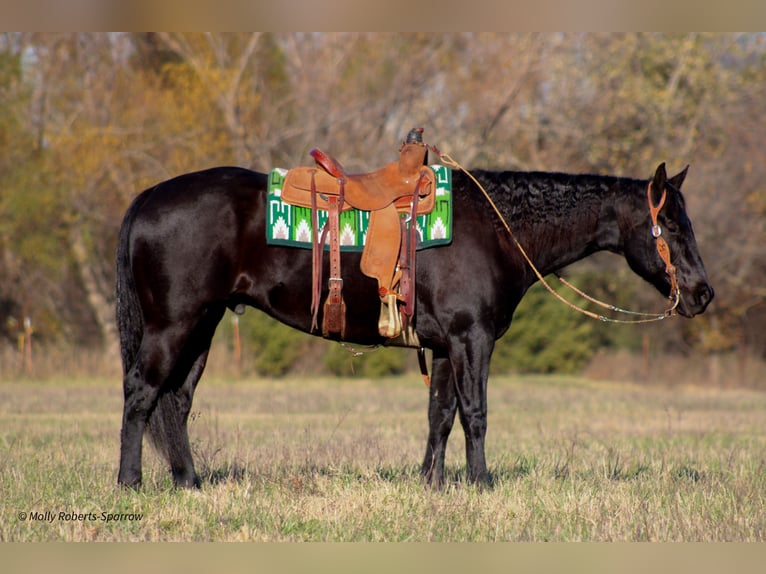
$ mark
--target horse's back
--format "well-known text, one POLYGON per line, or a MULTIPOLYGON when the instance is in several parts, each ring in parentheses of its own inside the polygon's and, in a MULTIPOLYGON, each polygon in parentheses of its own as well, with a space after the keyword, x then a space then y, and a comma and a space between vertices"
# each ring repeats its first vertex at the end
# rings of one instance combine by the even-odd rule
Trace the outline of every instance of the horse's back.
POLYGON ((217 167, 180 175, 159 183, 143 192, 144 197, 139 215, 143 218, 162 217, 183 211, 215 206, 222 208, 247 203, 255 197, 258 192, 266 188, 268 176, 257 172, 238 167, 217 167))

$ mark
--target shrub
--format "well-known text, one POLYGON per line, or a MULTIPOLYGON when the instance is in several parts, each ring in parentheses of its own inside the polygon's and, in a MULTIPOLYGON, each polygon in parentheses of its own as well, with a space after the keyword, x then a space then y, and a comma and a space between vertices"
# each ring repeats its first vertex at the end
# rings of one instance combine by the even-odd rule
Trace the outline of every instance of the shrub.
POLYGON ((582 369, 595 352, 598 344, 594 320, 575 312, 550 295, 541 284, 536 284, 528 292, 516 311, 512 325, 508 332, 497 342, 492 363, 492 371, 496 373, 521 372, 546 373, 573 373, 582 369))
POLYGON ((356 377, 366 377, 373 378, 405 373, 406 368, 406 349, 380 347, 372 349, 360 348, 361 354, 355 355, 353 347, 345 347, 339 344, 331 346, 325 357, 324 364, 331 374, 338 376, 356 377))

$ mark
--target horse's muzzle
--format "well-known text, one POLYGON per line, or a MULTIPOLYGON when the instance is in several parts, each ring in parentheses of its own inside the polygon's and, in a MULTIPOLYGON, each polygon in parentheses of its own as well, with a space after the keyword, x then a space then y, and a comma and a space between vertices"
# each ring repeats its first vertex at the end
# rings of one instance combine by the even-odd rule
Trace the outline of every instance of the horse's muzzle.
POLYGON ((691 318, 704 312, 715 296, 714 290, 710 284, 706 282, 699 285, 692 290, 685 292, 682 290, 681 300, 678 307, 678 313, 684 317, 691 318))

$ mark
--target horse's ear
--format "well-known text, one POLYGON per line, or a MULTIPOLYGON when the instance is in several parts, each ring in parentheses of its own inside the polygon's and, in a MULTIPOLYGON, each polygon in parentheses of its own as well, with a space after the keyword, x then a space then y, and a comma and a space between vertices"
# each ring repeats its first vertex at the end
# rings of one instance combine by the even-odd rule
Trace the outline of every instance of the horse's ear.
POLYGON ((652 198, 654 203, 657 204, 665 189, 667 178, 665 163, 663 161, 657 168, 652 183, 652 198))
POLYGON ((680 189, 686 177, 689 168, 688 164, 683 170, 674 176, 668 179, 668 182, 672 185, 677 189, 680 189))

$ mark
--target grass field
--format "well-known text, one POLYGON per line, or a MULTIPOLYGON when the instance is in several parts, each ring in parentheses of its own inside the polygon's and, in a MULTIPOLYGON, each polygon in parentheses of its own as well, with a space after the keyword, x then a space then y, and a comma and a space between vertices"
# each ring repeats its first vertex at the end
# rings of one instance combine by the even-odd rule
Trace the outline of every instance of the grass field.
POLYGON ((459 422, 454 429, 447 456, 449 487, 437 493, 422 486, 418 471, 425 447, 427 391, 417 376, 378 380, 204 380, 197 392, 190 425, 197 466, 204 482, 200 492, 173 490, 166 468, 147 445, 145 449, 144 488, 135 493, 115 487, 122 399, 118 380, 67 380, 0 382, 0 540, 5 541, 606 541, 764 541, 766 535, 766 393, 751 390, 648 386, 558 377, 494 377, 490 382, 490 412, 487 455, 494 486, 483 491, 464 482, 464 447, 459 422))

